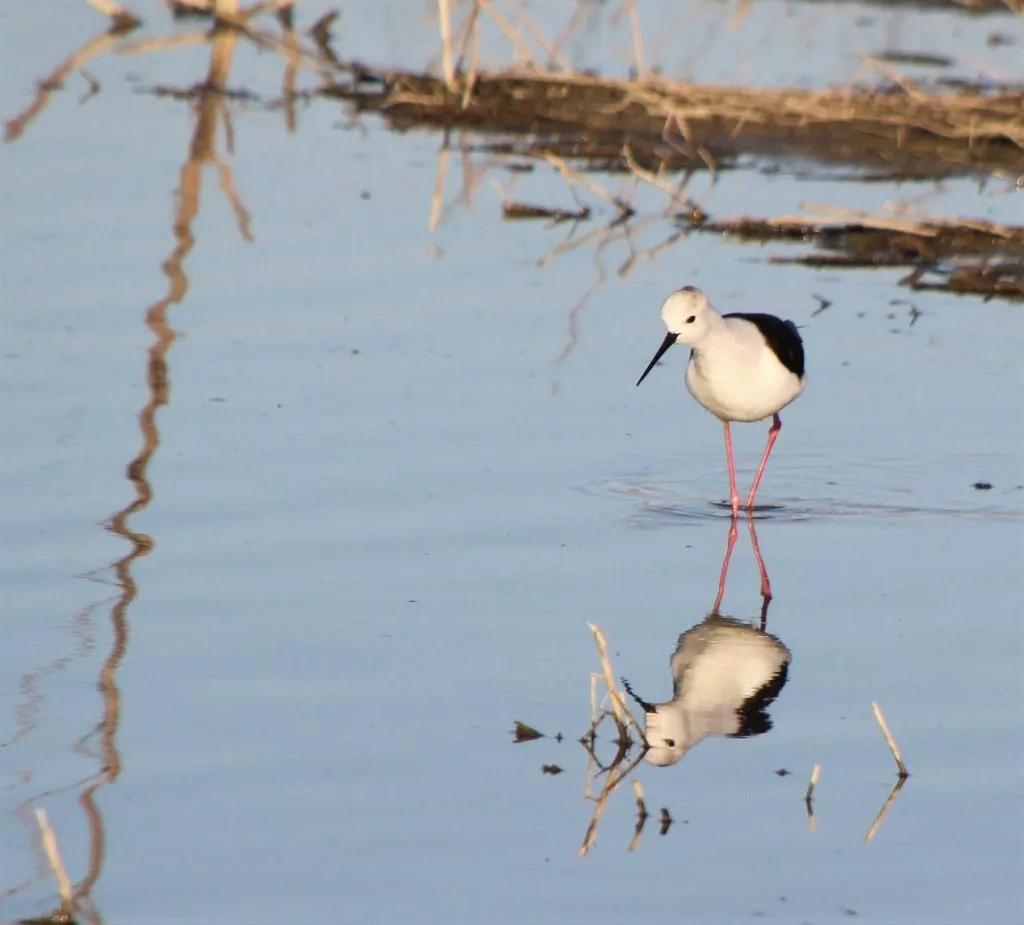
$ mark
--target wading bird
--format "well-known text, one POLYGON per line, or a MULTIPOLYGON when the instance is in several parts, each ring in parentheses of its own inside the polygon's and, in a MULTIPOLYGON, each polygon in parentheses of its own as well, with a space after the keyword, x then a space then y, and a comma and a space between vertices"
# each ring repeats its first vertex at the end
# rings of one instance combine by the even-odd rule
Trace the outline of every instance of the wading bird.
POLYGON ((782 425, 778 412, 802 394, 806 381, 802 340, 794 323, 769 314, 755 313, 720 314, 698 288, 686 286, 670 295, 663 304, 661 316, 668 330, 666 337, 638 381, 638 386, 670 347, 678 343, 692 348, 685 378, 688 390, 701 405, 723 421, 730 482, 730 504, 734 513, 741 507, 737 490, 730 427, 730 421, 753 422, 773 417, 765 450, 744 507, 751 511, 770 454, 782 425))

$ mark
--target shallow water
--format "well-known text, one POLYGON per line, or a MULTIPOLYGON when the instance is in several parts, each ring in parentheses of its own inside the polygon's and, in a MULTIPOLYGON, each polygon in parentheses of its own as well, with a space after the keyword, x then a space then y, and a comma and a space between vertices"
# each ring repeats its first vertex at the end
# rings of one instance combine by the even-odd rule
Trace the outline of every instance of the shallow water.
MULTIPOLYGON (((733 922, 759 915, 783 922, 1014 922, 1022 905, 1022 681, 1024 560, 1024 326, 1018 306, 899 289, 900 270, 845 274, 768 264, 777 250, 695 236, 618 276, 630 244, 575 248, 541 264, 568 229, 500 222, 500 198, 484 181, 469 204, 457 202, 458 154, 453 157, 438 230, 427 232, 441 139, 425 133, 394 135, 323 100, 298 110, 298 131, 286 133, 281 113, 242 103, 233 108, 234 153, 217 137, 253 237, 247 241, 215 167, 206 165, 190 237, 172 228, 195 120, 187 104, 133 92, 138 85, 195 83, 206 73, 204 46, 156 55, 96 58, 86 67, 103 89, 84 105, 74 78, 3 152, 2 492, 7 613, 0 657, 0 915, 12 920, 49 911, 57 902, 31 810, 46 810, 88 922, 307 922, 327 914, 342 922, 733 922), (639 390, 632 386, 662 336, 659 302, 683 281, 700 284, 723 310, 772 310, 800 323, 809 356, 809 388, 789 410, 758 499, 757 533, 774 592, 766 627, 793 655, 766 734, 744 739, 708 738, 672 768, 637 768, 652 816, 631 853, 637 806, 628 782, 609 797, 588 856, 577 856, 595 806, 583 798, 592 673, 600 668, 587 622, 606 632, 615 668, 648 700, 668 700, 676 639, 712 609, 729 527, 721 427, 684 392, 684 351, 673 351, 639 390), (882 706, 912 773, 868 845, 864 839, 897 779, 870 705, 882 706), (810 827, 803 796, 813 764, 823 765, 810 827), (513 745, 513 720, 528 722, 550 737, 513 745), (676 821, 659 837, 660 807, 676 821)), ((894 187, 764 176, 750 168, 690 192, 719 212, 780 212, 811 198, 863 209, 922 196, 930 209, 1008 220, 1019 195, 962 182, 894 187)), ((855 46, 823 13, 870 17, 875 42, 910 32, 934 48, 936 31, 954 22, 967 53, 984 55, 986 29, 1024 37, 1019 19, 885 11, 880 7, 768 4, 755 8, 846 52, 795 75, 768 51, 752 81, 844 80, 855 46)), ((83 3, 57 22, 25 2, 0 13, 11 51, 0 90, 4 118, 25 109, 40 77, 102 25, 83 3)), ((345 8, 338 53, 411 60, 434 53, 433 28, 388 3, 345 8)), ((722 612, 755 620, 762 604, 747 531, 740 529, 722 612)), ((277 59, 240 47, 232 79, 272 96, 282 77, 277 59)), ((559 178, 540 172, 525 178, 491 175, 529 200, 572 202, 559 178)), ((768 428, 734 428, 742 481, 749 481, 768 428)), ((623 62, 621 45, 595 43, 590 61, 623 62)), ((663 237, 657 221, 636 231, 635 250, 663 237)), ((748 42, 772 35, 755 17, 740 28, 748 42)), ((308 25, 325 7, 312 1, 299 15, 308 25)), ((597 752, 615 751, 604 726, 597 752)), ((744 78, 713 69, 703 79, 744 78)))

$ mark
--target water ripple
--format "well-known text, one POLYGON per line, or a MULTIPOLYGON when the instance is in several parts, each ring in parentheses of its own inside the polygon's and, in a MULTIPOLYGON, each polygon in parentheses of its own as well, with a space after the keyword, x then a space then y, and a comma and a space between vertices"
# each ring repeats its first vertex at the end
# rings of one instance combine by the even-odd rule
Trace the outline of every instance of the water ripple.
MULTIPOLYGON (((823 496, 787 497, 755 506, 754 515, 757 520, 784 522, 819 521, 838 518, 853 518, 879 520, 900 520, 926 518, 969 518, 1021 520, 1024 516, 1024 510, 992 503, 952 506, 932 506, 907 503, 848 499, 823 496)), ((647 475, 598 478, 586 481, 579 486, 585 493, 605 498, 628 499, 636 505, 629 520, 636 526, 651 527, 676 524, 683 525, 730 519, 731 509, 727 500, 700 494, 660 477, 647 475)), ((1023 493, 1018 489, 1005 492, 1019 502, 1023 493)), ((988 497, 993 501, 1005 501, 1003 497, 988 497)))

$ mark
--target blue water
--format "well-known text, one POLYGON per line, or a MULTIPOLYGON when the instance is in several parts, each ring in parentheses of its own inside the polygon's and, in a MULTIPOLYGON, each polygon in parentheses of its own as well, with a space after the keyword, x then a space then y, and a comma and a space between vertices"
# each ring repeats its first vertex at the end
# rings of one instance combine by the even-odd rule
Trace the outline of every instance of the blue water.
MULTIPOLYGON (((294 135, 276 109, 233 105, 233 154, 221 129, 216 144, 252 224, 247 243, 214 165, 206 165, 190 240, 172 228, 195 121, 188 105, 136 92, 138 86, 201 80, 208 49, 200 45, 158 55, 100 56, 85 65, 103 89, 83 105, 77 77, 2 152, 3 347, 0 357, 5 614, 0 666, 0 918, 42 915, 58 903, 31 810, 46 809, 86 921, 107 923, 448 922, 734 922, 762 916, 781 922, 1013 923, 1022 907, 1022 628, 1024 323, 1019 306, 926 293, 911 297, 922 314, 911 326, 898 270, 844 274, 768 264, 777 250, 694 236, 619 276, 630 243, 584 244, 543 262, 569 229, 502 221, 493 179, 518 198, 572 204, 553 170, 521 179, 497 168, 461 203, 461 155, 451 157, 440 226, 428 232, 440 137, 390 134, 373 118, 353 127, 336 101, 300 106, 294 135), (793 653, 788 682, 771 708, 772 731, 747 740, 707 739, 673 768, 638 767, 651 816, 631 853, 636 808, 629 780, 610 796, 587 857, 578 856, 595 805, 585 800, 591 673, 601 670, 587 622, 606 632, 615 670, 651 699, 668 699, 675 640, 712 608, 728 529, 721 427, 686 395, 678 350, 637 390, 632 386, 663 334, 657 308, 682 283, 698 283, 723 311, 772 310, 800 323, 808 352, 809 388, 789 410, 760 493, 758 534, 774 593, 767 626, 793 653), (882 706, 912 774, 868 845, 864 838, 897 779, 870 707, 882 706), (810 828, 803 797, 813 764, 822 764, 810 828), (513 745, 513 721, 529 722, 549 737, 513 745), (676 822, 660 837, 657 813, 664 806, 676 822)), ((871 17, 869 48, 955 26, 965 49, 1002 67, 1015 60, 984 44, 988 31, 1021 32, 1020 20, 793 4, 767 4, 737 26, 719 12, 719 35, 770 49, 777 35, 808 35, 836 70, 810 59, 801 76, 765 51, 759 81, 845 79, 858 39, 835 33, 828 16, 871 17)), ((717 213, 778 214, 814 198, 861 209, 927 194, 927 208, 1008 220, 1015 199, 965 183, 900 188, 768 178, 750 169, 690 191, 717 213)), ((5 120, 28 106, 38 78, 103 26, 85 3, 55 15, 21 2, 0 13, 10 50, 0 94, 5 120)), ((435 27, 399 4, 355 4, 338 25, 340 51, 374 60, 427 60, 435 27)), ((746 620, 760 613, 758 571, 741 530, 722 611, 746 620)), ((278 93, 280 60, 240 48, 233 78, 278 93)), ((742 483, 749 481, 768 427, 734 428, 742 483)), ((628 46, 606 21, 594 56, 628 64, 628 46)), ((671 232, 658 218, 637 229, 633 253, 671 232)), ((666 8, 640 8, 651 34, 675 22, 666 8)), ((171 30, 158 5, 145 10, 148 36, 171 30)), ((705 78, 744 79, 712 53, 705 78)), ((306 26, 326 7, 313 1, 296 12, 306 26)), ((605 724, 598 753, 615 752, 605 724)))

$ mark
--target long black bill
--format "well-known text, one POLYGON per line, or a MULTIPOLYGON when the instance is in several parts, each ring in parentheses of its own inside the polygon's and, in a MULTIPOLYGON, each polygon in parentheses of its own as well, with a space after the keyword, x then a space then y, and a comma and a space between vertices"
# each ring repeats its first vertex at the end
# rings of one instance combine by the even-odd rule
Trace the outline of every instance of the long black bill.
POLYGON ((639 386, 651 370, 658 362, 668 349, 676 343, 677 334, 669 332, 662 343, 658 350, 635 385, 639 386))

